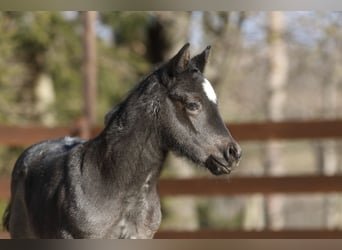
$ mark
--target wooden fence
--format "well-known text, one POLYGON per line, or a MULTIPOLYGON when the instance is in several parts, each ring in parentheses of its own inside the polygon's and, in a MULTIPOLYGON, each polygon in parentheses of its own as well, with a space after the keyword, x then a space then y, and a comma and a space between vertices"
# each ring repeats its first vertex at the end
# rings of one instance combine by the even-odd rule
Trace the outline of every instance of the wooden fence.
MULTIPOLYGON (((315 193, 342 192, 342 176, 320 176, 263 177, 258 177, 204 178, 180 179, 162 179, 159 184, 159 191, 162 196, 191 195, 196 196, 235 195, 261 193, 267 195, 277 193, 287 193, 294 194, 305 193, 310 194, 315 193)), ((325 121, 317 120, 315 121, 301 121, 273 122, 255 123, 233 124, 229 125, 230 131, 238 141, 253 141, 303 139, 328 139, 326 138, 338 139, 342 138, 342 120, 329 120, 325 121)), ((203 230, 191 232, 181 231, 161 231, 156 234, 156 238, 342 238, 342 231, 336 230, 321 230, 293 230, 273 231, 269 230, 255 231, 244 231, 240 230, 236 231, 222 230, 203 230)), ((23 127, 8 126, 0 125, 0 145, 19 146, 26 146, 42 140, 69 135, 78 135, 80 130, 78 126, 49 128, 39 126, 23 127)), ((0 180, 0 199, 9 199, 9 178, 4 178, 0 180)), ((99 133, 102 128, 95 128, 92 132, 93 136, 99 133)), ((9 236, 5 234, 0 234, 0 238, 9 236)))
MULTIPOLYGON (((253 122, 249 123, 231 124, 228 126, 231 133, 238 141, 255 141, 272 140, 309 139, 342 138, 342 120, 328 120, 324 121, 320 120, 312 120, 310 121, 297 121, 275 122, 261 122, 257 123, 253 122)), ((25 146, 30 145, 39 141, 51 138, 61 137, 67 135, 79 135, 82 127, 76 124, 71 126, 52 127, 52 128, 40 126, 24 126, 0 125, 0 145, 15 146, 25 146)), ((92 130, 92 136, 98 135, 102 128, 98 127, 92 130)))

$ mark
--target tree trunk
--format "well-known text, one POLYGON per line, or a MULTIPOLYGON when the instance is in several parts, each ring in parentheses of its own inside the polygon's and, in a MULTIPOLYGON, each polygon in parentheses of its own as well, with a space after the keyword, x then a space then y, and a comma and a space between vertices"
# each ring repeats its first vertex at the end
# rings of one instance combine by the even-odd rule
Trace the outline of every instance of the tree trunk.
POLYGON ((50 76, 44 73, 40 73, 36 80, 34 85, 35 105, 35 112, 37 116, 38 116, 41 123, 48 126, 53 126, 56 122, 55 115, 52 110, 52 106, 55 102, 56 97, 55 96, 55 90, 53 84, 53 82, 50 76))
POLYGON ((95 28, 97 15, 97 11, 87 11, 82 13, 83 23, 84 27, 83 34, 84 62, 83 66, 84 96, 84 109, 85 121, 84 125, 81 130, 81 137, 85 138, 89 138, 91 134, 91 129, 95 123, 96 117, 96 97, 97 93, 96 82, 97 77, 96 58, 96 33, 95 28))
MULTIPOLYGON (((153 16, 153 20, 148 30, 148 37, 147 52, 150 62, 154 64, 158 64, 170 58, 177 53, 180 48, 187 42, 189 41, 189 34, 190 14, 186 12, 180 12, 176 13, 172 12, 158 12, 153 16)), ((195 199, 190 197, 169 197, 163 199, 162 206, 164 216, 163 221, 161 226, 164 228, 173 229, 194 230, 198 228, 199 226, 197 215, 197 207, 195 199)), ((195 173, 194 166, 192 166, 187 162, 173 154, 169 154, 166 162, 167 170, 173 176, 180 178, 188 178, 193 177, 195 173)))
POLYGON ((149 60, 152 64, 157 64, 162 62, 168 59, 177 53, 180 48, 187 42, 189 41, 189 20, 190 14, 186 12, 174 12, 163 11, 159 12, 155 12, 152 17, 152 20, 148 28, 147 33, 147 56, 149 60))
MULTIPOLYGON (((269 58, 270 66, 268 87, 269 95, 267 103, 267 115, 270 121, 279 121, 284 118, 283 109, 286 97, 286 93, 285 89, 287 81, 288 71, 288 61, 286 44, 284 40, 284 35, 286 26, 285 21, 285 17, 283 13, 278 11, 269 13, 269 28, 268 32, 269 52, 269 58)), ((271 197, 267 197, 265 210, 266 212, 266 226, 273 230, 278 230, 284 227, 285 221, 283 211, 283 204, 284 202, 282 196, 278 195, 274 195, 271 197)), ((269 141, 266 146, 265 165, 265 174, 273 176, 279 176, 284 174, 284 170, 281 152, 281 143, 274 141, 269 141)))
MULTIPOLYGON (((322 97, 322 117, 328 119, 335 119, 337 112, 337 92, 338 94, 337 88, 341 81, 341 70, 340 61, 335 58, 337 60, 332 64, 336 66, 328 76, 323 86, 322 97)), ((330 176, 336 174, 338 170, 338 162, 336 146, 336 141, 332 140, 324 140, 319 142, 317 146, 317 160, 318 168, 321 174, 330 176)), ((341 208, 341 196, 336 194, 325 194, 323 201, 323 205, 325 226, 330 229, 342 228, 342 218, 340 214, 341 208)))

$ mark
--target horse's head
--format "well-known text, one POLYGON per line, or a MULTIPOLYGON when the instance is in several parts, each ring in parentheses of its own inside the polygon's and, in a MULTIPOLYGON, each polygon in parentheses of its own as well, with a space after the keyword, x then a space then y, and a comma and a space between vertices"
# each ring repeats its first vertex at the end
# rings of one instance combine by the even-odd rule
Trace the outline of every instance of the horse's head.
POLYGON ((168 147, 173 151, 179 154, 187 157, 196 163, 206 166, 213 174, 217 175, 230 173, 233 167, 238 164, 242 152, 240 147, 232 137, 224 123, 218 111, 216 94, 210 83, 203 75, 210 49, 209 46, 201 53, 190 59, 189 48, 189 44, 186 44, 173 58, 159 70, 160 80, 165 87, 165 91, 166 95, 160 110, 161 114, 160 117, 163 129, 162 133, 168 147))

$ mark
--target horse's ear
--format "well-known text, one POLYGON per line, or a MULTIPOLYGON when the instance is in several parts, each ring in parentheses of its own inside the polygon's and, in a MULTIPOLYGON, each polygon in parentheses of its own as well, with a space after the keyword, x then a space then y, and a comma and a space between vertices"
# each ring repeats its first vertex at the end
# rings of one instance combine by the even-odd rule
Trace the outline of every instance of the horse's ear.
POLYGON ((174 76, 178 73, 182 72, 183 71, 187 68, 190 61, 190 53, 189 49, 190 45, 189 43, 186 43, 179 51, 169 62, 167 66, 168 70, 168 74, 173 77, 174 76))
POLYGON ((201 53, 197 55, 191 59, 191 62, 203 73, 208 60, 209 55, 211 47, 212 46, 207 46, 205 50, 201 53))

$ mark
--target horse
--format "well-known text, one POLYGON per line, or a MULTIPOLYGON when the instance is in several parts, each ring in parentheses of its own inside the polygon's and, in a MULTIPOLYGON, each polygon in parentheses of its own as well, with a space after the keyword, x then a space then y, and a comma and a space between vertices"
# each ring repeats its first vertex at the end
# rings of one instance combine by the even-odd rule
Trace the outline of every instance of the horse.
POLYGON ((238 143, 234 140, 220 116, 217 105, 217 97, 211 84, 203 75, 210 51, 210 45, 204 51, 191 58, 189 50, 190 44, 186 43, 171 59, 159 66, 142 80, 130 91, 125 99, 105 116, 105 127, 99 135, 89 140, 73 137, 67 137, 43 141, 28 148, 19 156, 12 171, 11 188, 11 198, 3 219, 4 227, 9 231, 12 238, 153 238, 161 222, 160 200, 158 195, 157 184, 167 153, 172 151, 206 168, 214 175, 229 174, 240 160, 242 151, 238 143))

